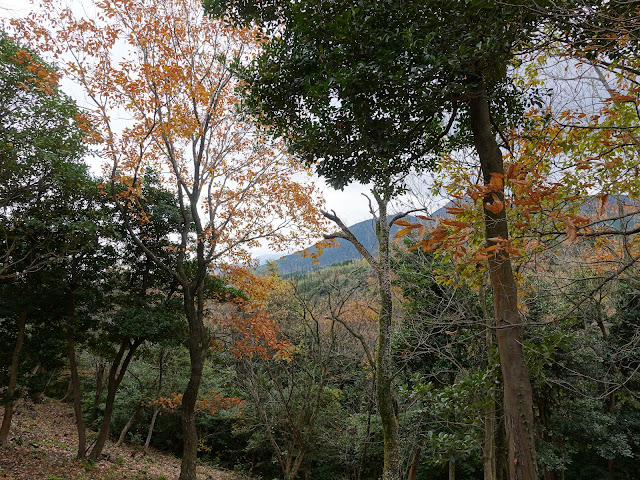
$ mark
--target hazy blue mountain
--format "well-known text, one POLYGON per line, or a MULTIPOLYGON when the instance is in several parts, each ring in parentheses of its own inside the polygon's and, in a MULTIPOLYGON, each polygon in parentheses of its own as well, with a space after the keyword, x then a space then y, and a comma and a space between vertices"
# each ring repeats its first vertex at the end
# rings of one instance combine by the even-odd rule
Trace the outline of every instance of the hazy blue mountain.
MULTIPOLYGON (((341 239, 337 239, 338 246, 324 250, 321 256, 316 259, 308 258, 304 258, 298 253, 287 255, 275 261, 278 264, 279 272, 282 276, 299 273, 304 273, 309 271, 323 268, 338 263, 362 258, 353 245, 348 241, 341 239)), ((375 227, 372 220, 366 220, 350 226, 349 228, 359 241, 370 251, 377 251, 378 245, 377 239, 375 233, 375 227)), ((441 208, 429 216, 434 217, 442 217, 446 215, 445 209, 441 208)), ((393 225, 391 231, 392 238, 398 230, 403 227, 393 225)), ((416 221, 416 217, 408 217, 404 220, 411 221, 416 221)), ((310 247, 309 250, 315 253, 315 247, 310 247)))
MULTIPOLYGON (((315 260, 311 258, 304 258, 298 253, 287 255, 275 260, 278 265, 280 274, 284 276, 323 268, 338 263, 362 258, 353 245, 345 240, 337 239, 338 246, 330 249, 325 249, 322 255, 315 260)), ((377 241, 372 220, 366 220, 350 226, 351 230, 361 243, 371 251, 377 251, 377 241)), ((623 195, 616 197, 609 197, 607 201, 605 217, 615 217, 620 203, 639 208, 639 201, 623 195)), ((599 208, 600 198, 591 198, 580 206, 579 210, 584 215, 593 216, 599 208)), ((614 229, 622 228, 620 219, 604 222, 603 227, 614 229)), ((448 216, 444 207, 437 210, 429 216, 433 218, 448 216)), ((635 217, 624 219, 631 225, 636 225, 638 221, 635 217)), ((391 232, 392 238, 401 227, 394 225, 391 232)), ((408 221, 416 221, 414 217, 408 217, 408 221)), ((310 247, 310 251, 315 251, 315 247, 310 247)))

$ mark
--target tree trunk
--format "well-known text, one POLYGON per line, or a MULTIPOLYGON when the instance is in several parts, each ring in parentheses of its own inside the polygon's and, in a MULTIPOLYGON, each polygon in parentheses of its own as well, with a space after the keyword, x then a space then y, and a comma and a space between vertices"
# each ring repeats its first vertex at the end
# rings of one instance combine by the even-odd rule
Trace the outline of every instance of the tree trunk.
POLYGON ((407 479, 408 480, 416 480, 417 478, 417 474, 419 463, 421 451, 421 447, 417 446, 412 457, 412 462, 407 479))
MULTIPOLYGON (((504 385, 504 405, 506 434, 508 449, 508 468, 509 480, 536 480, 535 446, 533 436, 533 405, 531 384, 523 352, 523 329, 517 302, 517 288, 508 252, 498 250, 488 261, 490 277, 493 291, 494 310, 497 330, 497 340, 504 385)), ((491 125, 489 106, 484 89, 469 101, 471 125, 485 183, 490 184, 493 174, 501 175, 504 173, 502 156, 491 125)), ((508 228, 504 198, 503 187, 484 197, 484 205, 485 232, 488 247, 496 243, 490 239, 498 237, 508 240, 508 228), (495 213, 485 207, 494 202, 494 196, 503 204, 503 208, 495 213)))
POLYGON ((86 433, 82 409, 82 396, 80 386, 77 364, 75 355, 74 334, 73 330, 71 326, 67 326, 66 335, 71 378, 70 382, 73 395, 74 410, 77 430, 78 434, 78 443, 77 458, 84 458, 86 453, 86 433))
POLYGON ((144 403, 140 402, 133 413, 128 421, 122 430, 116 443, 115 446, 118 447, 123 444, 126 435, 132 426, 139 412, 140 412, 144 403))
POLYGON ((455 480, 455 461, 454 459, 450 459, 448 463, 448 480, 455 480))
POLYGON ((496 410, 495 399, 496 393, 492 354, 493 350, 493 320, 489 313, 487 305, 487 299, 484 281, 480 288, 480 298, 481 306, 487 327, 485 340, 487 353, 487 367, 491 373, 491 384, 488 390, 488 397, 484 409, 484 434, 483 457, 484 480, 496 480, 496 453, 495 442, 496 410))
POLYGON ((149 427, 144 447, 145 452, 149 449, 150 443, 155 425, 157 418, 158 415, 160 411, 160 406, 156 405, 155 404, 153 413, 149 427))
POLYGON ((376 393, 381 421, 383 426, 384 444, 384 467, 382 480, 398 480, 400 476, 400 452, 398 422, 393 403, 392 388, 391 353, 392 297, 391 284, 391 273, 389 249, 389 228, 387 216, 387 201, 376 195, 379 209, 377 232, 379 247, 379 262, 378 279, 380 291, 380 308, 378 344, 376 354, 376 393))
POLYGON ((195 410, 204 364, 206 344, 206 333, 203 322, 201 304, 203 303, 203 289, 199 288, 198 307, 195 303, 196 299, 194 294, 186 289, 184 295, 185 311, 189 328, 189 339, 188 344, 191 368, 189 381, 183 394, 182 403, 182 414, 181 419, 184 441, 179 480, 196 480, 196 467, 198 440, 195 422, 195 410))
POLYGON ((116 392, 125 374, 129 364, 137 348, 142 343, 141 339, 131 342, 130 339, 125 339, 122 343, 118 353, 111 366, 108 379, 106 403, 100 430, 97 438, 89 457, 91 460, 96 461, 101 454, 109 434, 110 426, 114 405, 116 392), (124 357, 125 350, 127 353, 126 357, 124 357), (118 366, 120 369, 118 373, 118 366))
POLYGON ((101 402, 102 394, 104 387, 104 378, 105 364, 101 359, 97 367, 95 376, 96 378, 96 388, 93 405, 90 417, 89 422, 92 423, 97 419, 99 406, 101 402))
POLYGON ((377 261, 371 254, 336 215, 323 212, 324 216, 338 225, 342 231, 342 234, 325 235, 326 239, 337 238, 343 238, 351 242, 375 272, 378 281, 380 292, 380 301, 378 343, 375 355, 375 382, 377 403, 383 429, 384 443, 384 462, 382 480, 400 480, 400 452, 398 422, 395 409, 392 391, 391 352, 391 328, 393 313, 393 309, 391 285, 391 272, 389 248, 389 233, 390 227, 388 223, 387 208, 388 200, 374 191, 373 194, 377 202, 379 211, 376 219, 376 231, 379 247, 379 257, 377 261))
POLYGON ((62 403, 66 403, 69 399, 71 396, 72 391, 72 387, 73 385, 71 380, 69 380, 68 386, 65 394, 61 400, 60 398, 60 402, 62 403))
POLYGON ((8 446, 10 430, 14 406, 14 398, 17 388, 17 381, 19 372, 20 356, 24 344, 25 328, 27 315, 26 311, 21 311, 18 317, 18 329, 16 342, 12 356, 7 394, 7 400, 4 405, 4 413, 2 423, 0 427, 0 446, 4 448, 8 446))

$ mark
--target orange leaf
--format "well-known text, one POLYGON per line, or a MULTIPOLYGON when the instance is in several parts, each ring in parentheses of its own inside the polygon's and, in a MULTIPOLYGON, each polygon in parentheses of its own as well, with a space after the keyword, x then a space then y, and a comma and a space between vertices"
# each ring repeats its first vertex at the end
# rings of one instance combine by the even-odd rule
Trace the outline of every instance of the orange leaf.
POLYGON ((485 208, 495 214, 499 213, 503 210, 504 206, 503 202, 501 202, 498 198, 494 196, 493 201, 492 203, 485 203, 485 208))
POLYGON ((395 238, 400 238, 407 235, 408 234, 413 230, 413 227, 407 227, 400 230, 395 234, 395 238))

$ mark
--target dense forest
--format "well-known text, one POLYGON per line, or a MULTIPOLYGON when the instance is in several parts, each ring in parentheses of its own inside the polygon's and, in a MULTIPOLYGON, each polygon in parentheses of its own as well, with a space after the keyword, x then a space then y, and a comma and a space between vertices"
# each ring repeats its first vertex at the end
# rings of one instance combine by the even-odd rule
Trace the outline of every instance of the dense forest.
POLYGON ((62 456, 69 467, 36 477, 159 480, 173 474, 140 473, 79 476, 70 472, 113 461, 120 445, 131 445, 131 462, 143 462, 150 451, 176 456, 180 480, 202 479, 202 465, 225 470, 233 479, 466 480, 628 480, 640 477, 640 6, 627 0, 351 0, 115 0, 83 1, 39 0, 27 16, 3 12, 0 59, 0 478, 20 480, 15 465, 45 460, 44 446, 61 449, 60 440, 23 440, 51 428, 25 416, 73 409, 74 433, 62 456), (338 210, 327 209, 315 178, 336 189, 366 184, 369 220, 350 226, 338 210), (265 248, 299 253, 259 266, 253 252, 265 248))

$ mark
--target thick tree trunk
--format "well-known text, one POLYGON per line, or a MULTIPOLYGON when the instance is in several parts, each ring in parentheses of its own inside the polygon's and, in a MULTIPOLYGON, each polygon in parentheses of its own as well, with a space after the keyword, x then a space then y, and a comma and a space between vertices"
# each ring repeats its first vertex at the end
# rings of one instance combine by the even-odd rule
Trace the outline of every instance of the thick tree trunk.
POLYGON ((82 409, 82 397, 75 353, 74 331, 69 325, 66 331, 66 335, 71 379, 70 383, 73 396, 74 409, 76 424, 78 435, 78 441, 77 458, 84 458, 86 453, 86 432, 82 409))
POLYGON ((185 311, 189 328, 189 339, 188 344, 191 368, 189 381, 183 394, 182 403, 182 414, 181 419, 184 441, 180 475, 179 480, 196 480, 196 467, 198 440, 195 422, 195 409, 203 371, 207 339, 202 317, 203 311, 203 297, 202 289, 200 287, 198 300, 192 292, 184 291, 185 311), (199 304, 196 306, 196 299, 199 304))
POLYGON ((20 356, 24 343, 25 329, 27 314, 24 310, 18 315, 18 329, 15 347, 12 356, 7 394, 7 400, 4 405, 4 413, 2 423, 0 427, 0 446, 4 448, 8 446, 11 423, 13 415, 14 403, 14 397, 17 387, 17 381, 19 372, 20 356))
POLYGON ((111 366, 108 379, 106 403, 100 430, 93 448, 89 456, 91 460, 96 461, 102 452, 109 434, 110 426, 114 407, 115 397, 118 388, 125 374, 129 364, 137 348, 142 342, 140 339, 133 342, 126 338, 122 343, 118 353, 111 366), (126 358, 123 354, 127 351, 126 358))
MULTIPOLYGON (((537 480, 533 431, 533 405, 531 384, 523 352, 523 329, 517 303, 517 288, 509 256, 505 251, 500 251, 488 259, 490 277, 493 291, 494 313, 496 318, 497 340, 504 385, 504 406, 506 435, 509 455, 508 464, 509 480, 537 480)), ((490 184, 493 174, 501 175, 504 173, 502 156, 491 125, 489 106, 485 91, 481 92, 469 100, 471 125, 485 183, 490 184)), ((496 243, 489 239, 498 237, 508 240, 508 227, 505 207, 496 213, 484 208, 485 230, 488 247, 496 243)), ((504 204, 504 195, 502 187, 484 198, 485 206, 494 202, 494 197, 504 204)))

